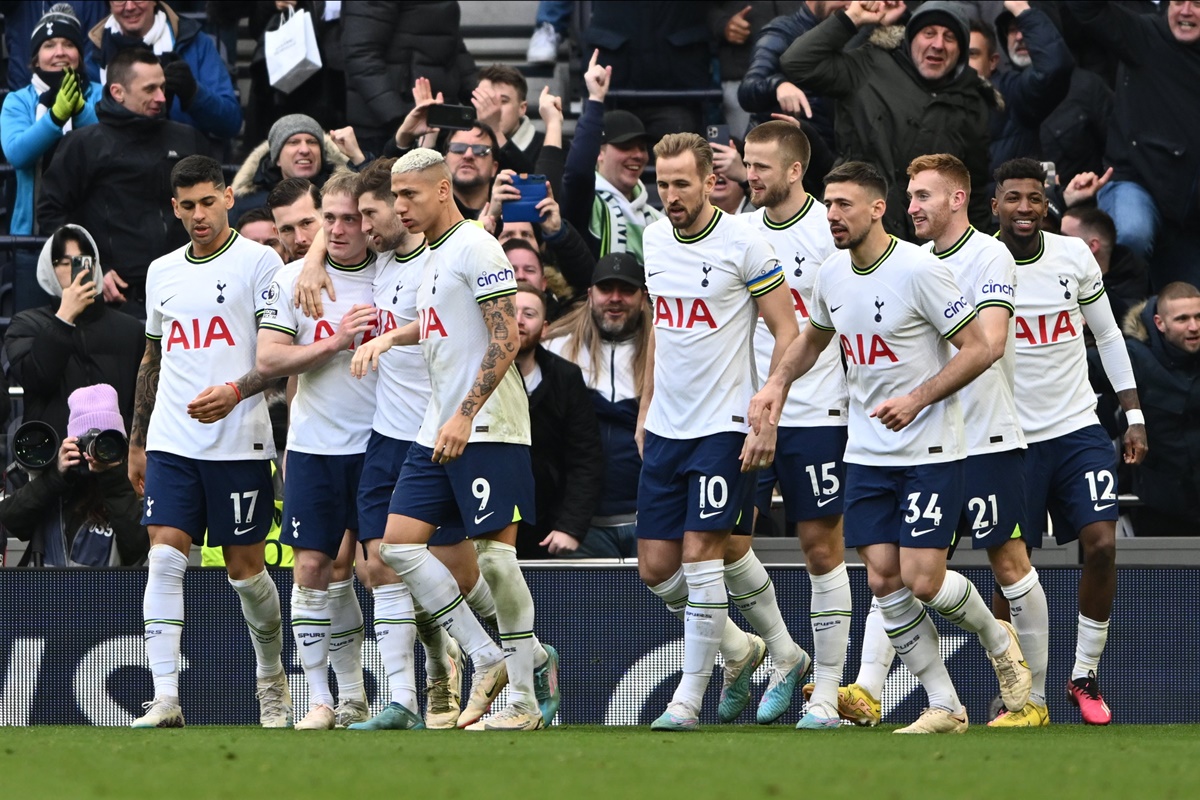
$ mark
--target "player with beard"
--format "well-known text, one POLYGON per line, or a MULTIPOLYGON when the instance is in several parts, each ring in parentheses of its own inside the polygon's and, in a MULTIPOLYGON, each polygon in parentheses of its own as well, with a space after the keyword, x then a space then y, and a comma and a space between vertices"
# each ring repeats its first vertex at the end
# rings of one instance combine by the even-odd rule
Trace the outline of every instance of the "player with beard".
MULTIPOLYGON (((797 725, 799 729, 830 730, 839 728, 838 697, 848 643, 851 614, 850 584, 843 556, 842 513, 848 396, 839 349, 831 343, 821 354, 814 368, 796 383, 781 414, 774 465, 760 473, 756 503, 759 513, 769 514, 772 492, 777 482, 784 501, 786 521, 800 541, 812 586, 810 621, 815 641, 814 682, 807 712, 797 725)), ((798 323, 805 326, 820 265, 837 250, 818 204, 804 189, 802 182, 811 152, 807 136, 796 126, 783 121, 770 121, 751 129, 745 140, 745 162, 751 202, 759 209, 749 216, 752 226, 772 245, 784 264, 783 270, 798 323)), ((754 340, 759 380, 768 376, 774 343, 761 317, 754 340)), ((760 723, 771 712, 760 708, 760 723)))
MULTIPOLYGON (((790 638, 776 602, 773 584, 756 558, 726 567, 730 533, 742 518, 751 519, 755 479, 749 472, 769 466, 774 455, 775 431, 750 434, 745 415, 756 378, 753 365, 744 355, 752 345, 754 320, 760 312, 776 340, 774 361, 797 335, 797 325, 779 264, 770 245, 742 221, 715 208, 709 201, 714 180, 710 145, 694 133, 669 134, 656 145, 658 189, 668 218, 648 225, 643 241, 647 262, 647 288, 655 304, 650 369, 641 404, 644 461, 638 491, 638 560, 641 579, 670 606, 678 603, 686 586, 683 677, 668 708, 651 726, 657 730, 691 730, 697 728, 699 711, 722 634, 729 628, 726 591, 745 600, 741 610, 771 648, 777 674, 806 673, 811 658, 790 638)), ((777 693, 790 693, 786 682, 773 681, 763 702, 771 706, 777 693)))
POLYGON ((1016 259, 1017 279, 1014 386, 1019 420, 1029 447, 1026 459, 1028 542, 1039 548, 1045 534, 1047 510, 1053 515, 1055 539, 1059 544, 1078 538, 1082 551, 1076 655, 1067 689, 1069 699, 1080 708, 1085 723, 1107 725, 1113 715, 1101 696, 1096 674, 1106 640, 1116 583, 1115 540, 1118 515, 1116 459, 1111 442, 1096 417, 1096 399, 1088 380, 1084 329, 1091 330, 1106 374, 1129 423, 1123 439, 1124 463, 1139 464, 1147 453, 1146 432, 1128 352, 1105 293, 1103 277, 1095 259, 1083 240, 1044 232, 1041 227, 1049 206, 1044 190, 1045 173, 1038 161, 1021 158, 1005 162, 995 172, 996 192, 991 205, 1001 224, 998 236, 1016 259))
MULTIPOLYGON (((826 215, 838 252, 823 263, 813 290, 809 323, 751 403, 751 420, 760 429, 778 423, 791 382, 809 371, 837 332, 846 360, 850 398, 844 519, 846 545, 858 548, 890 639, 904 662, 929 693, 930 708, 899 733, 960 733, 969 726, 966 714, 938 650, 938 634, 922 603, 978 636, 1000 674, 1022 669, 1019 643, 995 619, 969 580, 946 569, 947 548, 952 543, 963 499, 966 448, 963 417, 956 392, 988 368, 994 359, 973 308, 964 298, 947 266, 916 246, 896 240, 883 229, 887 184, 875 168, 862 162, 847 162, 826 175, 826 215)), ((1019 709, 1028 697, 1014 698, 1019 709)))

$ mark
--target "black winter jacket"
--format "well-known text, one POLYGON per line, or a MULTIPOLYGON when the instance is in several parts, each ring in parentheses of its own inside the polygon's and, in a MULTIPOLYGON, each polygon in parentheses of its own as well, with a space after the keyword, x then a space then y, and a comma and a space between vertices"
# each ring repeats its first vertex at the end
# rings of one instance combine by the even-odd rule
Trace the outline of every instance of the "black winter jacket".
POLYGON ((478 81, 478 70, 460 35, 460 10, 457 2, 441 0, 406 2, 350 2, 342 6, 342 40, 346 86, 346 120, 363 136, 393 135, 403 118, 413 107, 412 90, 416 77, 429 78, 435 96, 441 91, 447 104, 470 104, 471 93, 478 81))
POLYGON ((1071 1, 1066 6, 1089 34, 1120 57, 1115 104, 1108 133, 1106 163, 1114 168, 1113 181, 1135 181, 1149 191, 1163 219, 1176 224, 1200 223, 1200 44, 1184 45, 1175 40, 1164 17, 1136 14, 1114 3, 1071 1))
POLYGON ((1061 185, 1065 186, 1078 174, 1089 171, 1102 175, 1107 132, 1113 109, 1113 92, 1095 72, 1077 67, 1072 73, 1067 96, 1039 127, 1043 158, 1054 163, 1061 185))
POLYGON ((846 52, 843 47, 857 34, 857 29, 844 12, 839 10, 796 41, 781 57, 782 72, 796 84, 838 101, 835 126, 837 146, 843 161, 857 160, 871 163, 881 170, 889 185, 885 226, 890 233, 915 242, 911 221, 906 212, 907 165, 918 155, 943 152, 960 157, 971 175, 972 190, 968 205, 970 222, 980 230, 993 230, 989 199, 984 188, 988 182, 988 126, 990 109, 996 104, 995 90, 967 65, 938 86, 932 86, 919 75, 904 42, 902 26, 877 29, 866 45, 846 52))
POLYGON ((73 131, 62 139, 43 178, 43 192, 37 208, 40 228, 51 231, 69 222, 83 226, 94 236, 101 262, 127 280, 144 281, 149 262, 189 242, 187 234, 171 208, 170 171, 180 159, 193 154, 209 155, 208 141, 198 129, 171 120, 136 115, 107 96, 96 106, 99 123, 73 131))

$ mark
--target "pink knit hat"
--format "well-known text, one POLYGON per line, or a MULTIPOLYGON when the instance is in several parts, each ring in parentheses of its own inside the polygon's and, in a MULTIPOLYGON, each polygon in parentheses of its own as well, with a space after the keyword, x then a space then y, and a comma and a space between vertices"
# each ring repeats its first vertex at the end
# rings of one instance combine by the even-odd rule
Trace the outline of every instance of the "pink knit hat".
POLYGON ((77 389, 67 398, 70 413, 67 431, 69 437, 78 437, 94 427, 102 431, 112 429, 125 434, 125 425, 119 410, 116 390, 109 384, 98 384, 77 389))

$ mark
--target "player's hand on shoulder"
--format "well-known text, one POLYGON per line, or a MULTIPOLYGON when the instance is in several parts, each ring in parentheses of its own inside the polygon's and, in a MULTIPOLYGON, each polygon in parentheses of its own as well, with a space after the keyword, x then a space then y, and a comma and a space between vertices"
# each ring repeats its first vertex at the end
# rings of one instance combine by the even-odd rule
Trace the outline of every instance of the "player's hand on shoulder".
POLYGON ((320 319, 323 315, 322 291, 329 295, 331 301, 336 301, 336 294, 333 283, 324 265, 323 260, 310 259, 306 257, 293 289, 293 305, 301 309, 305 316, 314 319, 320 319))
POLYGON ((902 396, 889 399, 879 404, 869 415, 879 419, 881 423, 890 430, 895 431, 901 430, 912 422, 923 407, 910 393, 902 396))
POLYGON ((187 406, 188 416, 204 424, 212 424, 226 417, 239 402, 236 390, 228 384, 222 384, 207 387, 187 406))
POLYGON ((570 534, 562 531, 554 530, 538 544, 543 547, 546 547, 550 555, 562 555, 575 552, 579 546, 579 540, 570 534))
POLYGON ((455 413, 440 429, 433 450, 433 460, 438 463, 445 464, 461 456, 469 440, 471 430, 472 418, 462 413, 455 413))

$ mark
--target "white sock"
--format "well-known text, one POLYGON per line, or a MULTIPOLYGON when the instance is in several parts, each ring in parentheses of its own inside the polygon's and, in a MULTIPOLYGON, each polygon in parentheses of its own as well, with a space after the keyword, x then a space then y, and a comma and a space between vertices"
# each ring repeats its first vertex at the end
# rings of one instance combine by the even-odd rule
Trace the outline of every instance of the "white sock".
POLYGON ((328 591, 293 585, 291 600, 292 631, 296 644, 297 653, 310 688, 310 706, 326 705, 332 707, 334 702, 329 682, 329 634, 331 628, 328 591))
POLYGON ((406 585, 401 583, 378 586, 373 589, 374 603, 374 628, 377 644, 386 673, 391 702, 397 703, 414 713, 418 713, 414 657, 414 647, 417 631, 412 597, 406 585))
POLYGON ((977 634, 984 649, 995 657, 1003 654, 1010 644, 1010 635, 996 619, 972 583, 958 572, 947 571, 941 588, 928 604, 950 622, 970 632, 977 634))
POLYGON ((671 702, 683 704, 694 713, 698 714, 712 671, 722 632, 728 617, 728 602, 724 586, 724 565, 721 559, 683 564, 682 568, 688 587, 688 602, 684 620, 685 648, 682 678, 671 702))
POLYGON ((414 616, 417 628, 417 634, 425 652, 425 666, 427 678, 432 681, 449 677, 451 669, 451 661, 448 654, 450 636, 414 598, 414 616))
POLYGON ((803 652, 790 635, 779 609, 774 587, 765 569, 751 549, 744 557, 733 563, 724 566, 724 580, 731 600, 767 645, 775 668, 785 670, 795 665, 803 652))
POLYGON ((178 677, 181 633, 184 620, 183 580, 188 564, 188 557, 172 546, 159 544, 150 548, 148 558, 148 575, 143 602, 144 628, 144 647, 153 678, 155 697, 179 698, 178 677))
POLYGON ((1106 643, 1110 621, 1096 621, 1079 614, 1078 619, 1076 657, 1071 676, 1071 680, 1088 677, 1089 672, 1097 672, 1099 661, 1106 643))
POLYGON ((256 657, 256 676, 260 679, 279 675, 283 670, 281 657, 282 647, 282 626, 280 601, 277 588, 266 569, 246 580, 228 580, 238 594, 244 618, 248 626, 256 657))
MULTIPOLYGON (((669 611, 680 620, 684 620, 688 597, 687 584, 682 567, 671 578, 657 585, 647 587, 657 596, 661 598, 669 611)), ((726 662, 737 662, 746 659, 752 651, 749 636, 735 625, 728 617, 722 632, 719 651, 726 662)))
POLYGON ((536 657, 541 649, 533 634, 534 608, 532 597, 519 566, 515 546, 488 539, 480 539, 476 543, 480 571, 489 586, 495 599, 496 621, 508 668, 511 703, 522 705, 537 710, 533 677, 536 657))
POLYGON ((495 601, 488 582, 483 576, 481 567, 480 577, 465 598, 469 606, 478 617, 497 626, 497 610, 495 601))
POLYGON ((492 640, 468 606, 458 590, 457 583, 447 567, 431 556, 426 545, 383 543, 380 547, 380 556, 405 582, 414 598, 462 647, 471 658, 476 668, 486 668, 504 659, 504 654, 492 640))
POLYGON ((854 682, 870 693, 876 700, 880 699, 896 653, 886 630, 878 599, 872 598, 870 609, 866 619, 859 672, 854 682))
POLYGON ((961 712, 961 703, 939 651, 937 631, 925 608, 908 589, 904 588, 879 600, 880 611, 890 640, 904 663, 927 691, 930 707, 936 707, 957 714, 961 712))
POLYGON ((843 675, 849 639, 849 631, 852 614, 852 598, 846 565, 842 563, 823 575, 810 575, 812 589, 810 618, 814 639, 814 665, 813 670, 814 690, 809 703, 809 711, 820 717, 829 719, 837 718, 837 694, 843 675))
POLYGON ((1012 585, 1001 587, 1001 592, 1009 602, 1011 621, 1018 634, 1024 658, 1031 670, 1032 684, 1029 702, 1042 706, 1046 706, 1045 687, 1048 658, 1048 607, 1046 597, 1035 569, 1031 568, 1029 573, 1012 585))
POLYGON ((347 580, 330 583, 329 589, 331 625, 329 641, 329 657, 337 683, 337 695, 339 700, 355 700, 366 703, 366 697, 363 678, 362 653, 365 626, 361 607, 354 589, 354 577, 347 580))

